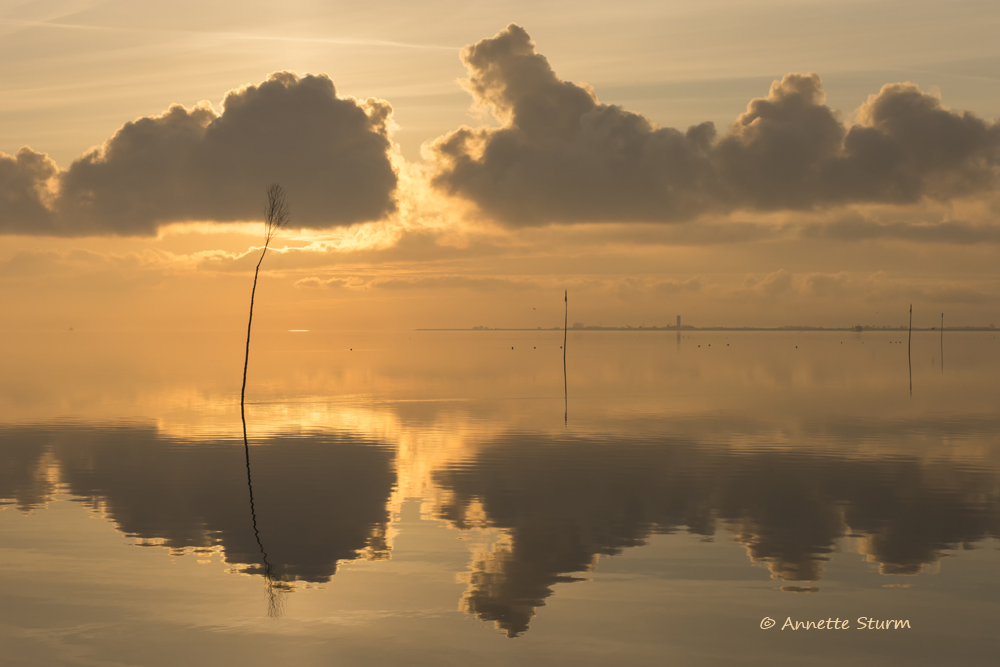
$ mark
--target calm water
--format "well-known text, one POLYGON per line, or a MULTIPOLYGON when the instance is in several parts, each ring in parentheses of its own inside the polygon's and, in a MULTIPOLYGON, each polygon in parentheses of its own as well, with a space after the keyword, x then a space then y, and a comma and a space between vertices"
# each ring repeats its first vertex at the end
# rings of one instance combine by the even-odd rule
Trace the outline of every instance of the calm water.
POLYGON ((68 333, 0 336, 0 651, 2 665, 373 665, 838 664, 996 664, 1000 602, 1000 337, 982 333, 914 333, 911 384, 905 333, 743 333, 571 332, 564 386, 561 332, 260 333, 253 340, 248 388, 250 486, 240 426, 241 334, 136 335, 68 333), (837 630, 780 628, 790 621, 840 620, 837 630), (858 629, 869 619, 907 621, 910 628, 858 629))

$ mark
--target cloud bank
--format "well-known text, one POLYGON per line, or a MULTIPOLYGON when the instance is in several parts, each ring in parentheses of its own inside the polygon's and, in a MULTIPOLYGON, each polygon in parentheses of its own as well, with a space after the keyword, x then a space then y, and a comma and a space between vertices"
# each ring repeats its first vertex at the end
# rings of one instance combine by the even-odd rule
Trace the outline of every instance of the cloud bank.
POLYGON ((925 199, 944 200, 986 192, 997 185, 1000 168, 1000 125, 944 108, 940 100, 910 83, 888 84, 856 111, 857 122, 848 128, 837 112, 824 104, 825 97, 818 75, 789 74, 772 85, 767 98, 753 99, 729 130, 719 137, 712 122, 693 126, 686 131, 657 127, 639 114, 599 102, 591 88, 559 79, 523 28, 512 24, 500 33, 464 49, 461 55, 470 75, 466 85, 479 105, 488 108, 504 124, 499 128, 460 128, 427 144, 427 154, 437 167, 433 182, 441 191, 472 201, 490 217, 513 226, 566 222, 668 222, 689 220, 706 213, 740 210, 803 210, 857 203, 911 204, 925 199))
MULTIPOLYGON (((491 110, 501 127, 459 128, 425 145, 431 189, 420 178, 401 188, 400 173, 421 172, 425 166, 394 162, 392 109, 387 101, 340 97, 328 76, 275 72, 264 82, 228 92, 219 113, 206 102, 189 109, 176 104, 163 113, 126 123, 111 138, 61 171, 49 157, 26 147, 13 156, 0 153, 0 234, 68 236, 156 234, 162 224, 187 221, 223 222, 259 219, 263 189, 274 180, 283 184, 293 205, 293 226, 318 229, 385 219, 399 208, 419 219, 435 191, 474 204, 485 216, 513 228, 554 223, 671 223, 739 212, 818 211, 856 205, 906 205, 986 197, 1000 185, 1000 123, 944 108, 941 100, 910 83, 887 84, 854 112, 852 125, 828 106, 817 74, 790 74, 773 83, 766 98, 753 99, 729 129, 720 134, 710 121, 680 130, 658 127, 642 115, 599 102, 592 88, 560 79, 521 26, 512 26, 461 51, 470 76, 465 84, 479 106, 491 110), (409 209, 404 200, 409 194, 417 204, 409 209)), ((964 243, 996 242, 995 228, 983 224, 910 225, 888 221, 870 225, 840 223, 802 231, 805 237, 841 240, 894 239, 964 243)), ((725 239, 774 235, 775 231, 731 225, 725 239)), ((687 231, 684 236, 718 243, 720 229, 687 231)), ((438 199, 451 217, 460 216, 454 200, 438 199)))
POLYGON ((15 156, 0 155, 0 232, 75 236, 91 234, 154 235, 160 224, 191 220, 233 221, 258 219, 266 185, 276 181, 283 184, 293 205, 293 226, 322 228, 380 219, 395 210, 396 173, 390 160, 390 129, 392 109, 386 101, 371 99, 364 101, 338 97, 332 81, 324 75, 299 77, 289 72, 277 72, 262 83, 231 91, 225 97, 221 115, 204 102, 189 110, 176 104, 160 116, 146 117, 125 124, 104 145, 80 157, 63 173, 43 154, 24 148, 15 156))

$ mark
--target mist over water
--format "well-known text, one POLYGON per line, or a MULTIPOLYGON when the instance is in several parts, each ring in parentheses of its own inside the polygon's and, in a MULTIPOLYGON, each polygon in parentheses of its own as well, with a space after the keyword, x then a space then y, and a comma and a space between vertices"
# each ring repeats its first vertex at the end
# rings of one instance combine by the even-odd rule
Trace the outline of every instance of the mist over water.
POLYGON ((0 387, 0 547, 5 565, 0 638, 25 664, 106 662, 137 647, 137 635, 163 637, 164 650, 139 662, 159 666, 222 653, 256 665, 295 649, 297 663, 440 664, 607 664, 610 655, 625 663, 750 664, 797 664, 820 651, 842 660, 879 652, 902 664, 990 664, 1000 603, 1000 412, 1000 341, 993 332, 915 332, 909 359, 904 332, 569 332, 564 379, 562 332, 256 332, 246 388, 255 513, 251 516, 239 413, 242 334, 126 335, 76 332, 23 337, 5 334, 0 387), (787 616, 802 621, 850 618, 851 633, 805 633, 779 629, 787 616), (856 632, 861 617, 910 620, 909 631, 856 632), (779 627, 761 630, 764 617, 776 618, 779 627))

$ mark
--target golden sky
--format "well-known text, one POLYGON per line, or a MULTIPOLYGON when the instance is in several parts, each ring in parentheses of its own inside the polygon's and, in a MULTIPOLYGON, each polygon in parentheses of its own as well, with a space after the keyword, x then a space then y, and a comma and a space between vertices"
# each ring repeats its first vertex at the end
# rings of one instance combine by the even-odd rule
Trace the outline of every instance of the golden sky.
POLYGON ((233 329, 241 327, 262 231, 259 216, 267 184, 278 180, 287 190, 293 219, 264 262, 258 326, 276 329, 401 329, 421 327, 551 327, 561 324, 563 290, 570 290, 571 321, 608 325, 667 325, 680 313, 690 325, 903 325, 912 301, 915 326, 935 326, 944 311, 950 324, 986 325, 1000 321, 1000 195, 1000 59, 994 46, 1000 15, 996 2, 673 2, 343 3, 239 3, 149 3, 51 0, 0 4, 0 288, 6 329, 233 329))

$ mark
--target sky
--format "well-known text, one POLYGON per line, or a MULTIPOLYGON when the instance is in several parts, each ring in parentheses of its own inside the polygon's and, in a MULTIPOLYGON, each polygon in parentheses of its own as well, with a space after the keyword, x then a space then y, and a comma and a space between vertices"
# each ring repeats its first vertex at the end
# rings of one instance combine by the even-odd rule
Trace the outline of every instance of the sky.
POLYGON ((285 3, 136 2, 2 0, 0 4, 0 287, 6 330, 226 330, 242 328, 254 269, 264 239, 261 212, 268 184, 279 181, 287 193, 292 219, 264 259, 255 310, 256 326, 273 329, 380 329, 561 326, 567 289, 571 324, 665 326, 677 318, 695 326, 903 326, 912 302, 915 326, 1000 324, 1000 52, 995 45, 1000 9, 996 2, 850 1, 553 2, 285 3))

